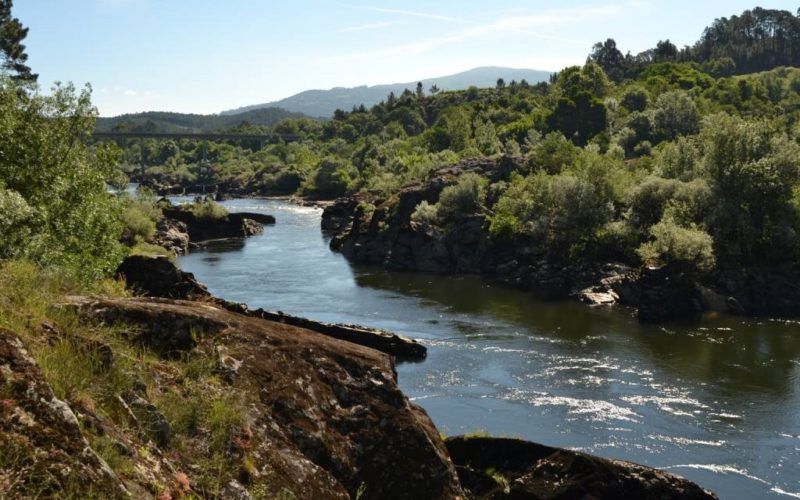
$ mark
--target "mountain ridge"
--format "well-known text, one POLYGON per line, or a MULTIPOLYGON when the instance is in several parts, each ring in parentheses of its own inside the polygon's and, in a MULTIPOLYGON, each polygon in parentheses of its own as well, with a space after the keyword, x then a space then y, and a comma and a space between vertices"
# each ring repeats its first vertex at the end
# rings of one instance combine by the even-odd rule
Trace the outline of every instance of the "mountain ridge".
POLYGON ((503 78, 506 82, 526 80, 532 84, 548 80, 552 72, 532 69, 491 66, 481 66, 457 73, 407 82, 349 87, 335 87, 328 89, 309 89, 276 101, 246 106, 221 112, 220 116, 236 115, 258 109, 276 107, 292 112, 302 113, 310 116, 323 118, 330 117, 336 109, 348 110, 362 104, 369 107, 383 100, 392 92, 399 94, 405 89, 414 90, 418 82, 422 83, 426 93, 434 83, 440 90, 463 90, 471 86, 482 88, 494 86, 498 78, 503 78))

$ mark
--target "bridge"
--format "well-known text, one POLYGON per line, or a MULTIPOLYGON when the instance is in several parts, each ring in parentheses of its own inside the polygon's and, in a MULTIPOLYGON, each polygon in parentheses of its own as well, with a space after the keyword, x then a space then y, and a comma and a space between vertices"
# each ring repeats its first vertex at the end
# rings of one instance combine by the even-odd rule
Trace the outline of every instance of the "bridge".
POLYGON ((135 139, 159 139, 163 140, 178 139, 191 139, 205 141, 248 140, 260 141, 262 143, 276 139, 280 139, 286 142, 293 142, 299 140, 299 136, 290 134, 280 134, 276 133, 260 134, 216 133, 176 133, 154 132, 93 132, 92 137, 96 139, 110 139, 114 140, 135 139))
MULTIPOLYGON (((260 134, 218 133, 188 133, 144 132, 96 132, 91 135, 95 140, 141 140, 148 139, 167 140, 190 139, 202 141, 201 154, 201 165, 206 164, 206 157, 209 141, 258 141, 259 148, 263 148, 265 143, 278 139, 288 142, 293 142, 300 139, 298 135, 271 133, 260 134)), ((141 147, 141 170, 143 175, 146 168, 146 154, 145 149, 141 147)))

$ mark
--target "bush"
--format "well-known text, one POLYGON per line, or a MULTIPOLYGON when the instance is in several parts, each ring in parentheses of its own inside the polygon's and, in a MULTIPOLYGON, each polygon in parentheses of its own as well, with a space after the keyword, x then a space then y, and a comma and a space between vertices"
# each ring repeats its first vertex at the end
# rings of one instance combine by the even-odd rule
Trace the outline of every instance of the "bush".
POLYGON ((328 197, 336 197, 343 196, 347 191, 355 175, 355 170, 349 163, 334 157, 329 157, 321 161, 313 178, 313 189, 317 194, 328 197))
POLYGON ((473 214, 480 211, 485 201, 485 187, 487 183, 486 179, 475 173, 470 172, 461 175, 455 185, 449 186, 442 190, 437 206, 437 216, 440 221, 450 221, 462 214, 473 214))
POLYGON ((36 223, 27 227, 32 231, 25 241, 12 242, 8 239, 2 244, 7 254, 20 255, 44 264, 73 269, 83 280, 92 281, 113 272, 125 252, 119 242, 122 229, 120 218, 121 207, 117 198, 107 192, 105 180, 112 176, 116 160, 113 147, 95 146, 91 149, 83 141, 94 129, 96 111, 91 105, 89 88, 77 94, 73 86, 56 86, 48 96, 21 89, 7 78, 0 78, 0 182, 6 190, 17 195, 4 195, 4 203, 14 205, 14 227, 18 229, 29 210, 36 215, 36 223))
POLYGON ((663 94, 657 98, 654 119, 654 123, 657 133, 667 140, 673 140, 679 136, 698 133, 699 127, 699 114, 696 106, 691 96, 686 91, 671 91, 663 94))
POLYGON ((23 253, 25 240, 30 237, 34 211, 20 194, 15 191, 0 189, 0 236, 0 258, 11 258, 23 253))
POLYGON ((627 109, 632 112, 637 111, 643 111, 647 108, 648 102, 648 94, 642 87, 632 87, 622 96, 621 104, 627 109))
POLYGON ((594 241, 597 230, 609 220, 611 214, 608 206, 598 194, 594 183, 569 175, 550 176, 543 173, 539 173, 526 178, 516 177, 495 206, 495 212, 490 229, 493 235, 507 237, 520 232, 531 235, 543 244, 543 248, 555 255, 563 255, 567 251, 574 257, 594 241))
POLYGON ((430 204, 424 200, 418 204, 411 216, 411 221, 419 224, 436 225, 438 222, 438 208, 436 204, 430 204))
POLYGON ((230 215, 227 209, 210 198, 204 198, 203 200, 190 204, 186 207, 190 211, 200 220, 220 220, 230 215))
POLYGON ((134 197, 127 197, 123 198, 124 211, 122 213, 121 218, 123 223, 122 242, 128 245, 132 246, 138 243, 146 242, 151 240, 155 234, 156 230, 156 224, 163 216, 161 209, 157 206, 155 198, 149 190, 140 189, 134 197))
POLYGON ((661 260, 668 264, 676 264, 687 267, 694 271, 705 272, 711 271, 715 265, 714 245, 713 240, 708 233, 696 227, 686 228, 680 226, 670 219, 666 219, 653 226, 650 231, 653 241, 644 244, 636 251, 644 261, 661 260))

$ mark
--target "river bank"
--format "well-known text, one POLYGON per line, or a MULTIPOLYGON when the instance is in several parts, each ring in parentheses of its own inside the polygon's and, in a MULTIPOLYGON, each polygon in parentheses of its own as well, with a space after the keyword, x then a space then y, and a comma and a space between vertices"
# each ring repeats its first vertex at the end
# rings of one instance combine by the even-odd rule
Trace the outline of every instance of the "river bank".
POLYGON ((670 324, 666 327, 640 325, 627 308, 589 308, 575 301, 539 301, 527 294, 471 276, 464 277, 392 272, 375 267, 355 265, 328 249, 329 240, 319 231, 321 210, 289 204, 249 199, 222 202, 228 209, 275 214, 278 224, 236 248, 209 247, 179 258, 180 267, 196 274, 216 296, 326 322, 350 322, 390 330, 418 340, 429 349, 425 363, 397 365, 399 387, 414 403, 424 407, 440 430, 449 435, 488 432, 660 467, 689 478, 727 498, 781 498, 772 489, 797 492, 796 428, 800 405, 796 397, 800 351, 795 323, 779 321, 754 321, 741 317, 705 315, 699 322, 670 324))
POLYGON ((433 172, 425 181, 408 185, 389 198, 363 193, 339 200, 323 210, 321 226, 331 238, 330 249, 340 252, 354 263, 380 266, 392 271, 419 272, 447 275, 478 275, 530 293, 540 299, 576 299, 594 306, 626 305, 636 308, 639 319, 647 324, 698 318, 706 312, 762 317, 800 317, 800 271, 787 265, 721 268, 711 273, 700 274, 680 265, 648 262, 641 266, 634 261, 600 257, 575 259, 563 253, 555 253, 533 237, 519 235, 511 239, 498 239, 490 235, 490 218, 485 214, 460 214, 447 225, 417 218, 417 209, 422 205, 429 206, 438 202, 443 191, 465 174, 478 175, 492 183, 503 183, 524 167, 520 159, 505 157, 498 159, 466 160, 433 172))

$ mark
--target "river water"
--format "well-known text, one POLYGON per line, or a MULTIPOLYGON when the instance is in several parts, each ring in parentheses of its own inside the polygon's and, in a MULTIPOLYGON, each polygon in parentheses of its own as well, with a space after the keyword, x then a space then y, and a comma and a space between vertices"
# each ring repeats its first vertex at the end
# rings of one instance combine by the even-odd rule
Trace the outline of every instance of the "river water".
POLYGON ((800 322, 710 316, 697 323, 657 327, 641 326, 630 309, 594 309, 572 302, 540 302, 526 294, 495 285, 475 277, 446 277, 399 273, 350 265, 341 255, 331 252, 319 229, 321 211, 279 201, 246 199, 224 202, 231 211, 256 211, 276 215, 277 224, 242 244, 209 248, 180 258, 180 266, 207 285, 212 293, 230 300, 329 322, 357 323, 391 330, 419 340, 429 348, 426 361, 398 365, 399 385, 414 402, 425 408, 442 432, 448 435, 477 432, 520 438, 667 469, 714 491, 722 498, 800 498, 800 322))

